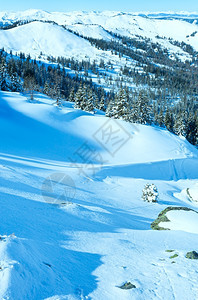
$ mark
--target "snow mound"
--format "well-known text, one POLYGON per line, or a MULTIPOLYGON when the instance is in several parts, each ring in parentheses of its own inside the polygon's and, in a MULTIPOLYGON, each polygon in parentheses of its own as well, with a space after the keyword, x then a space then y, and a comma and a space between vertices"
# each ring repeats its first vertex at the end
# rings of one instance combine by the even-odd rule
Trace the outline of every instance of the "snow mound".
POLYGON ((171 210, 166 213, 166 217, 168 218, 169 222, 161 222, 159 223, 160 227, 161 227, 172 230, 181 230, 187 232, 194 233, 198 234, 198 213, 194 211, 176 210, 171 210))
POLYGON ((187 189, 187 193, 192 201, 194 201, 198 202, 198 183, 192 187, 187 189))

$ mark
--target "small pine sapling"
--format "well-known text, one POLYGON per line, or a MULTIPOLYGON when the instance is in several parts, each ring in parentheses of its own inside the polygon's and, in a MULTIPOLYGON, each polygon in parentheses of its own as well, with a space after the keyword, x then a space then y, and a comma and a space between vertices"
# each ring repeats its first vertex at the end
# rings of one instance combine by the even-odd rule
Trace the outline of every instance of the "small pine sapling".
POLYGON ((149 202, 157 202, 159 193, 158 192, 157 187, 153 184, 146 184, 142 192, 143 192, 142 197, 143 200, 149 202))

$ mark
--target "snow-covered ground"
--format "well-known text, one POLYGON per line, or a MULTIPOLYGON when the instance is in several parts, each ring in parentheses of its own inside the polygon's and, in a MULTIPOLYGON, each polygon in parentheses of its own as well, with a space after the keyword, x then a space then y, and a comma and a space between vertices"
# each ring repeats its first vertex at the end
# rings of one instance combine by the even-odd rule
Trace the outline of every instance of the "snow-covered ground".
POLYGON ((122 121, 109 120, 99 110, 95 115, 73 109, 73 103, 66 102, 60 109, 53 104, 53 100, 37 93, 35 101, 28 101, 26 96, 15 93, 0 92, 0 203, 1 211, 0 234, 0 299, 20 300, 24 299, 39 300, 43 299, 58 300, 91 299, 95 300, 146 299, 192 300, 197 298, 198 291, 197 282, 198 278, 197 261, 185 258, 186 251, 198 251, 197 218, 188 211, 178 215, 172 215, 168 212, 174 230, 164 231, 151 230, 150 225, 161 211, 168 206, 186 206, 197 211, 198 205, 187 197, 186 189, 193 190, 198 182, 198 151, 185 140, 157 127, 130 124, 122 121), (146 183, 155 183, 159 193, 159 203, 146 203, 141 200, 142 190, 146 183), (127 282, 131 282, 137 288, 129 290, 123 290, 118 287, 127 282), (173 259, 167 250, 174 250, 178 256, 173 259))
POLYGON ((198 184, 195 185, 191 188, 188 189, 189 196, 192 201, 197 201, 198 203, 198 184))
POLYGON ((168 211, 166 215, 170 222, 161 222, 160 225, 161 227, 170 229, 175 230, 180 230, 192 233, 194 233, 198 234, 198 213, 193 211, 175 210, 171 211, 168 211))

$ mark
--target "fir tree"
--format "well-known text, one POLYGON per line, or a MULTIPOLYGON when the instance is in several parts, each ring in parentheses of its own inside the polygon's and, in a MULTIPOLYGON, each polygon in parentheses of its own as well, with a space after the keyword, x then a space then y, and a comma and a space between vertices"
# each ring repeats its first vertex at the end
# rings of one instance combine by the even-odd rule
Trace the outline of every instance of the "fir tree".
POLYGON ((138 107, 137 100, 134 98, 133 97, 132 103, 132 107, 130 112, 129 121, 133 123, 138 123, 138 107))
POLYGON ((51 90, 50 86, 49 81, 46 81, 44 85, 43 91, 44 93, 45 94, 49 96, 50 96, 51 92, 51 90))
POLYGON ((78 89, 77 93, 75 95, 75 103, 74 108, 76 109, 80 109, 84 110, 84 109, 86 105, 86 97, 85 86, 81 86, 83 85, 81 84, 78 89))
POLYGON ((94 110, 94 102, 92 90, 90 89, 89 93, 88 91, 87 101, 84 103, 86 103, 83 109, 84 110, 88 112, 93 112, 94 110))
POLYGON ((142 192, 142 198, 144 201, 151 202, 157 202, 158 198, 158 192, 157 187, 153 184, 146 184, 142 192))
POLYGON ((197 120, 197 116, 194 114, 190 113, 188 117, 188 119, 186 127, 186 137, 190 143, 196 145, 197 141, 198 133, 197 120))
POLYGON ((147 97, 142 93, 144 92, 140 92, 140 93, 138 97, 137 103, 138 117, 138 123, 143 124, 150 124, 151 122, 151 111, 149 103, 148 97, 147 97))
POLYGON ((174 126, 174 133, 178 135, 186 137, 187 129, 186 117, 186 113, 184 112, 180 112, 182 113, 179 113, 176 119, 174 126))
POLYGON ((94 93, 94 107, 97 109, 99 109, 99 101, 98 97, 96 93, 94 93))
POLYGON ((10 90, 14 92, 20 92, 22 89, 22 87, 19 77, 16 72, 15 72, 11 74, 10 79, 10 90))
POLYGON ((71 102, 75 102, 75 90, 76 89, 72 88, 69 95, 68 101, 71 102))
POLYGON ((124 89, 121 89, 118 94, 116 98, 116 102, 114 108, 113 117, 119 119, 128 120, 129 110, 129 105, 127 101, 126 93, 124 89))
POLYGON ((118 103, 118 98, 117 94, 113 97, 115 98, 110 100, 112 101, 110 101, 106 111, 106 116, 117 119, 118 117, 117 111, 118 103))
POLYGON ((130 116, 130 121, 135 123, 146 124, 150 124, 151 122, 151 106, 150 108, 148 97, 146 97, 142 91, 141 91, 138 96, 138 99, 133 101, 132 106, 132 110, 130 116))
POLYGON ((164 116, 162 107, 161 107, 159 112, 156 116, 155 118, 156 120, 156 124, 160 126, 161 128, 164 124, 164 116))
POLYGON ((108 117, 112 117, 113 115, 112 111, 113 112, 114 103, 115 99, 111 99, 109 102, 106 110, 106 114, 104 114, 108 117))
POLYGON ((164 119, 164 123, 166 127, 169 131, 173 132, 173 128, 174 124, 173 117, 172 113, 170 112, 168 108, 167 108, 164 119))
POLYGON ((9 90, 7 80, 8 75, 7 72, 7 67, 5 58, 2 58, 2 59, 0 63, 0 90, 6 91, 9 90))
POLYGON ((105 111, 105 99, 104 94, 101 98, 101 100, 99 106, 99 110, 106 112, 105 111))
POLYGON ((24 84, 23 82, 24 89, 30 93, 30 99, 33 100, 34 98, 34 91, 36 88, 36 83, 35 74, 33 70, 29 69, 25 72, 24 79, 24 84))

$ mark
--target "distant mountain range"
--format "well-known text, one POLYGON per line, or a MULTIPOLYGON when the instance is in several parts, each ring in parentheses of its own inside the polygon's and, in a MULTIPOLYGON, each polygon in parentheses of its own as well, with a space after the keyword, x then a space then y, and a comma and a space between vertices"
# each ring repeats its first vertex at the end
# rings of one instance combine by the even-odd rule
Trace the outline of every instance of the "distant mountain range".
MULTIPOLYGON (((65 64, 59 59, 58 61, 72 73, 78 72, 82 76, 88 76, 93 82, 108 88, 115 88, 118 84, 120 76, 124 76, 124 81, 126 85, 132 88, 137 85, 157 86, 149 83, 150 79, 154 80, 158 76, 158 87, 162 85, 164 81, 164 72, 175 70, 175 65, 177 65, 177 71, 188 69, 187 73, 183 74, 184 82, 191 73, 196 78, 198 55, 198 13, 178 12, 149 12, 129 13, 109 11, 99 12, 67 12, 69 13, 55 12, 51 13, 46 11, 30 9, 30 10, 19 12, 0 12, 0 48, 17 55, 21 52, 43 62, 57 63, 56 58, 74 59, 77 62, 84 60, 91 62, 97 67, 93 72, 80 66, 72 68, 70 63, 65 64), (138 82, 134 82, 134 78, 137 73, 142 76, 138 82)), ((182 86, 190 86, 190 90, 194 90, 195 79, 189 78, 185 84, 181 82, 182 86)), ((172 77, 169 81, 167 88, 171 85, 172 77)), ((181 76, 177 74, 176 77, 181 76)))

